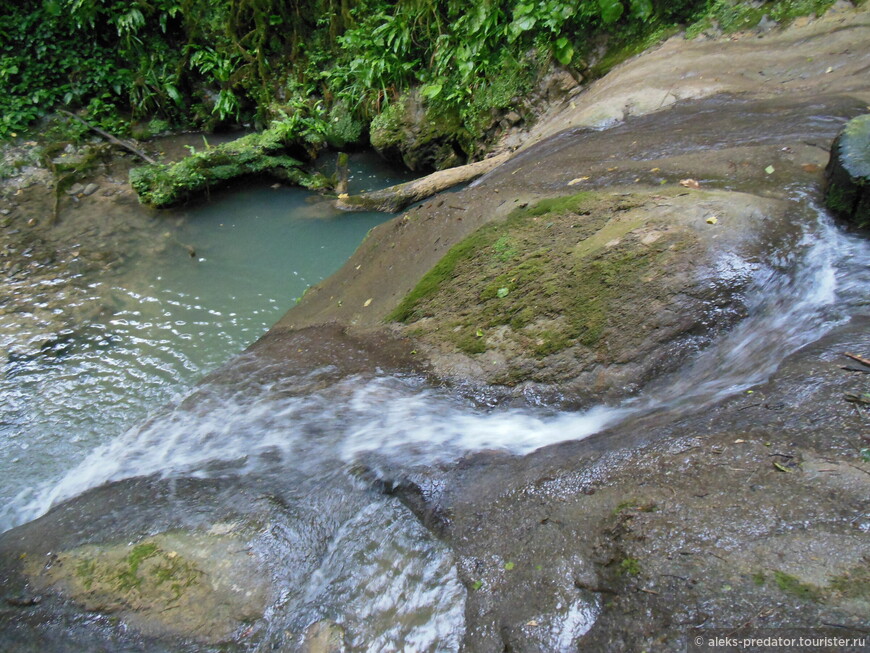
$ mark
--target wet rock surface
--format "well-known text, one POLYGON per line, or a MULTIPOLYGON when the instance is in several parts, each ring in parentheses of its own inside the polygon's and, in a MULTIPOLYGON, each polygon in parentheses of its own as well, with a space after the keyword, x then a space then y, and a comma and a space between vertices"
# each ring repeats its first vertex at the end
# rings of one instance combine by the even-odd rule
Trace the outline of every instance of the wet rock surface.
POLYGON ((870 227, 870 163, 870 114, 865 114, 849 121, 836 139, 831 151, 831 158, 826 169, 825 201, 828 207, 835 215, 861 228, 870 227))
POLYGON ((415 336, 437 375, 459 383, 510 387, 511 394, 569 398, 576 403, 618 399, 641 389, 648 380, 677 367, 746 314, 743 297, 755 273, 774 259, 774 251, 789 250, 800 237, 795 207, 781 201, 733 192, 688 190, 681 186, 652 189, 610 187, 605 193, 589 192, 534 204, 514 211, 502 224, 483 228, 455 247, 390 316, 404 323, 403 334, 415 336))
POLYGON ((865 375, 841 369, 848 361, 840 352, 869 345, 866 317, 842 328, 790 358, 769 382, 705 412, 668 423, 666 416, 652 417, 576 442, 548 447, 523 458, 484 453, 472 455, 447 472, 424 470, 397 483, 407 504, 458 551, 462 578, 469 590, 466 645, 476 651, 545 650, 556 631, 578 646, 592 650, 684 650, 689 638, 709 628, 727 628, 743 634, 759 628, 819 628, 832 623, 844 633, 860 634, 866 628, 868 556, 867 519, 870 466, 857 455, 866 434, 868 415, 845 400, 844 395, 868 389, 865 375))

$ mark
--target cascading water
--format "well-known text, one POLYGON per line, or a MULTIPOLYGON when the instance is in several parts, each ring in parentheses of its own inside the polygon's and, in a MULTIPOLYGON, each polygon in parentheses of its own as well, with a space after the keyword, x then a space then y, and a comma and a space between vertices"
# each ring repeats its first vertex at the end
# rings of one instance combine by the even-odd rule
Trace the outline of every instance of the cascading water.
MULTIPOLYGON (((646 393, 615 406, 598 406, 579 413, 564 412, 547 416, 521 409, 477 410, 446 392, 427 388, 419 378, 386 376, 344 378, 311 395, 282 396, 282 385, 273 384, 229 398, 224 387, 200 390, 197 409, 177 407, 101 447, 61 479, 18 504, 13 520, 19 523, 42 515, 51 505, 110 480, 153 474, 207 475, 209 465, 217 461, 239 463, 238 473, 258 472, 259 458, 268 456, 270 466, 278 455, 282 474, 289 467, 320 476, 325 470, 351 466, 363 455, 375 452, 398 467, 453 460, 470 451, 499 448, 518 455, 560 441, 581 439, 627 419, 665 410, 675 413, 703 409, 724 397, 765 381, 786 355, 822 336, 832 327, 866 306, 866 288, 870 286, 870 271, 862 262, 870 259, 870 244, 837 228, 819 207, 812 207, 816 219, 805 227, 800 244, 776 265, 760 264, 755 268, 753 285, 747 292, 748 317, 716 344, 698 355, 690 364, 651 387, 646 393)), ((329 369, 312 372, 306 383, 314 384, 319 373, 328 378, 329 369)))
MULTIPOLYGON (((870 244, 838 229, 821 210, 804 197, 796 198, 811 214, 799 244, 776 261, 754 263, 748 271, 744 262, 722 258, 720 275, 751 273, 753 281, 746 293, 747 319, 679 371, 657 382, 642 395, 613 406, 599 406, 580 413, 546 413, 515 409, 478 410, 447 392, 426 387, 420 378, 404 376, 353 376, 336 380, 330 368, 315 370, 294 384, 319 388, 313 392, 295 392, 281 381, 266 382, 231 395, 223 384, 199 386, 194 401, 170 407, 147 422, 98 447, 59 478, 22 491, 8 506, 0 522, 3 529, 37 518, 55 504, 104 483, 137 476, 190 477, 253 477, 277 479, 336 521, 329 545, 300 585, 287 584, 267 615, 272 628, 299 628, 321 617, 333 618, 347 625, 353 648, 361 650, 456 650, 463 633, 464 590, 457 579, 453 555, 393 500, 369 491, 353 478, 353 466, 373 454, 398 469, 453 460, 470 451, 498 448, 518 455, 560 441, 580 439, 618 423, 655 412, 682 413, 698 410, 766 379, 786 355, 822 336, 834 325, 866 309, 866 290, 870 285, 870 244)), ((572 604, 552 642, 557 649, 565 648, 594 621, 595 605, 572 604)))

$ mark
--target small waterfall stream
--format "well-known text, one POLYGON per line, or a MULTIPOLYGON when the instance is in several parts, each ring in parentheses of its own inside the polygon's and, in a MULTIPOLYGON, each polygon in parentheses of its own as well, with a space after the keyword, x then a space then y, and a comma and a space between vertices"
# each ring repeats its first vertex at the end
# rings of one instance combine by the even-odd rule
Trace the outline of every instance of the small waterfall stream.
MULTIPOLYGON (((328 368, 315 370, 292 384, 319 386, 318 392, 298 394, 287 381, 273 381, 232 395, 224 385, 198 387, 195 401, 169 407, 145 423, 101 445, 60 478, 26 490, 9 504, 2 519, 5 528, 36 518, 54 504, 106 482, 138 476, 268 478, 292 489, 302 504, 334 521, 328 547, 299 586, 287 581, 279 601, 269 611, 270 628, 300 628, 324 616, 345 624, 357 650, 457 650, 463 631, 464 590, 457 578, 452 554, 394 500, 371 492, 351 474, 356 463, 373 454, 398 469, 453 460, 470 451, 496 448, 518 455, 560 441, 580 439, 610 426, 658 411, 676 415, 699 410, 765 380, 788 354, 818 338, 851 315, 868 311, 870 243, 843 232, 807 197, 797 197, 808 216, 799 245, 776 260, 756 262, 751 271, 753 281, 747 293, 748 318, 677 373, 661 379, 641 395, 613 406, 599 406, 580 413, 510 409, 478 410, 446 391, 426 387, 422 379, 410 376, 334 377, 328 368)), ((570 608, 561 631, 553 633, 553 643, 570 642, 594 622, 596 606, 577 605, 570 608)), ((311 530, 323 527, 302 519, 297 532, 284 534, 288 551, 311 530)), ((727 275, 735 262, 723 258, 721 275, 727 275)))
MULTIPOLYGON (((796 189, 790 194, 803 238, 770 260, 747 261, 726 255, 717 261, 716 278, 751 278, 744 297, 748 316, 676 372, 660 378, 631 399, 578 412, 561 412, 548 408, 482 408, 448 390, 430 387, 418 376, 378 374, 343 376, 328 366, 297 375, 267 374, 239 389, 216 381, 186 388, 264 332, 305 288, 336 269, 381 216, 327 217, 325 205, 311 205, 300 192, 262 187, 254 195, 232 194, 196 218, 166 223, 167 239, 197 247, 193 258, 182 246, 136 270, 137 282, 105 288, 93 282, 94 295, 111 295, 112 314, 61 344, 55 355, 10 361, 0 384, 5 403, 0 422, 1 532, 38 518, 58 503, 109 482, 144 477, 224 481, 241 486, 278 488, 293 523, 263 525, 261 542, 285 567, 273 573, 276 596, 265 614, 269 633, 298 632, 321 618, 344 624, 353 651, 458 650, 463 637, 466 590, 458 579, 455 555, 393 498, 378 493, 357 477, 357 469, 376 460, 399 472, 420 465, 448 464, 470 452, 495 449, 519 456, 548 445, 578 439, 653 414, 675 417, 703 410, 770 377, 784 358, 855 315, 870 313, 870 243, 840 230, 811 198, 796 189), (235 227, 251 215, 258 223, 248 230, 235 227)), ((691 107, 616 127, 608 137, 632 138, 631 129, 657 129, 657 120, 674 121, 660 150, 645 150, 646 157, 698 150, 699 144, 750 143, 780 138, 751 112, 727 114, 730 132, 706 125, 691 107)), ((548 625, 553 650, 564 650, 593 623, 600 606, 577 601, 548 625)), ((826 137, 841 123, 838 116, 823 116, 810 125, 826 137)), ((531 154, 527 151, 492 175, 514 173, 531 154)), ((574 133, 554 138, 552 147, 577 147, 574 133)), ((787 127, 800 134, 811 127, 796 119, 787 127)), ((783 130, 780 113, 765 114, 783 130)), ((741 111, 740 102, 724 103, 732 113, 741 111)), ((714 116, 725 115, 721 105, 713 102, 714 116)))

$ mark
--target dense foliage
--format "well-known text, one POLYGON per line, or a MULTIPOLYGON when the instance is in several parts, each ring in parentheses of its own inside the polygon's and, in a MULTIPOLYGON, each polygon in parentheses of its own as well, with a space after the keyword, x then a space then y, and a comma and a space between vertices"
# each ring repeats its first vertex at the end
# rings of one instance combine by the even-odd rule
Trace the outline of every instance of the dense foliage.
MULTIPOLYGON (((636 42, 670 25, 689 22, 735 4, 722 0, 480 0, 473 3, 445 0, 0 0, 0 140, 24 129, 52 109, 63 106, 85 110, 88 117, 115 132, 128 131, 131 121, 160 120, 208 128, 239 121, 254 121, 261 126, 274 118, 293 119, 310 143, 357 141, 369 122, 410 86, 419 86, 426 102, 437 112, 454 115, 473 132, 475 121, 492 108, 504 108, 531 83, 538 71, 554 60, 568 67, 581 65, 600 44, 601 32, 613 35, 612 43, 636 42)), ((826 0, 779 0, 775 6, 831 4, 826 0)))

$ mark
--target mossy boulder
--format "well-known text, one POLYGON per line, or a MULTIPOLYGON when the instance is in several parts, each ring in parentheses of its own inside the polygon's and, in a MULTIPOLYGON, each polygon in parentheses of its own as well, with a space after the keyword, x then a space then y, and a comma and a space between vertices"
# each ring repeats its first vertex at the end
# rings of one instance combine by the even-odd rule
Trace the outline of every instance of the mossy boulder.
POLYGON ((865 114, 849 121, 834 142, 829 163, 826 170, 826 181, 825 200, 827 206, 835 215, 862 228, 870 228, 870 114, 865 114))
POLYGON ((58 590, 88 611, 117 614, 148 635, 175 634, 213 642, 228 638, 239 626, 261 618, 269 597, 269 589, 256 569, 256 561, 247 554, 243 541, 218 529, 211 532, 164 532, 134 543, 92 544, 54 553, 46 560, 31 560, 25 567, 34 588, 58 590))
POLYGON ((418 339, 440 376, 575 397, 582 402, 632 394, 655 376, 674 367, 745 314, 742 295, 766 257, 765 247, 797 235, 786 219, 784 203, 745 194, 718 191, 688 193, 680 187, 644 192, 597 192, 553 198, 514 211, 505 221, 486 225, 452 248, 387 318, 403 324, 402 331, 418 339))
POLYGON ((383 112, 374 118, 370 126, 370 138, 372 146, 387 159, 404 165, 411 170, 425 172, 444 169, 465 163, 466 157, 460 145, 459 131, 462 127, 460 116, 455 112, 436 112, 426 105, 419 91, 415 89, 388 106, 383 112))
POLYGON ((253 133, 227 143, 196 152, 176 163, 151 165, 136 168, 130 171, 130 182, 143 204, 159 208, 163 208, 184 202, 192 196, 220 186, 233 179, 248 175, 267 175, 297 185, 312 189, 326 188, 329 184, 324 175, 308 173, 304 170, 302 161, 289 154, 294 148, 294 134, 288 132, 285 125, 277 123, 262 133, 253 133))

